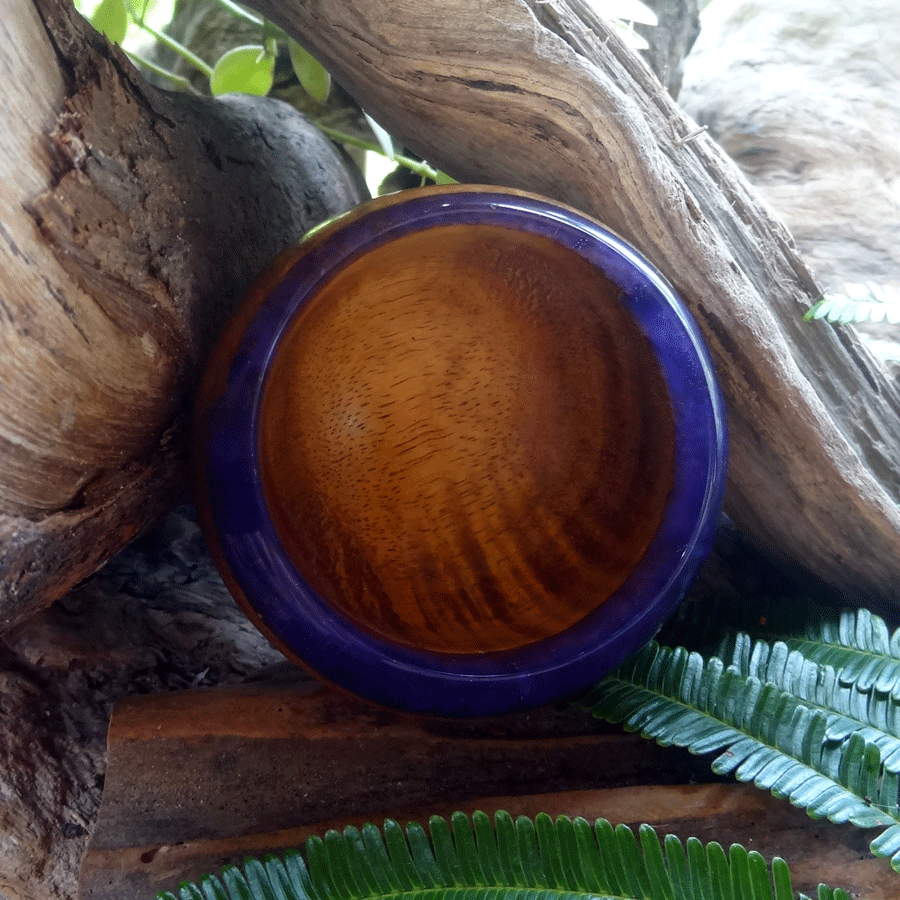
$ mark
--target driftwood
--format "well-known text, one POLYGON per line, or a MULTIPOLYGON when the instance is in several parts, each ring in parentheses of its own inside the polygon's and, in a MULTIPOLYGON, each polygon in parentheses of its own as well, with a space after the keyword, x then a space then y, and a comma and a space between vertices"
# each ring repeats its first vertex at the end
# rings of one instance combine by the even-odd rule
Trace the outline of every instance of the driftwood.
MULTIPOLYGON (((772 219, 713 143, 695 130, 640 61, 581 1, 505 0, 489 7, 471 0, 442 5, 438 23, 414 3, 338 4, 328 0, 258 1, 257 7, 292 31, 324 59, 351 93, 407 144, 460 178, 537 190, 593 213, 627 237, 657 264, 687 299, 712 348, 731 412, 732 472, 727 509, 752 538, 777 558, 801 564, 847 594, 898 601, 897 561, 900 544, 900 397, 854 336, 807 327, 798 316, 819 293, 780 225, 772 219)), ((312 144, 303 158, 331 159, 334 171, 313 176, 281 143, 274 151, 230 153, 215 118, 234 119, 229 107, 164 96, 139 82, 122 56, 85 33, 58 0, 40 0, 37 8, 13 19, 17 34, 10 42, 36 71, 6 79, 22 96, 5 155, 3 340, 0 415, 3 468, 0 477, 0 628, 24 616, 87 574, 163 510, 184 479, 184 402, 210 336, 206 331, 263 262, 317 219, 356 197, 327 144, 312 144), (315 197, 288 196, 281 186, 311 178, 326 189, 315 197)))
POLYGON ((843 828, 839 840, 823 841, 822 826, 800 811, 749 786, 685 783, 691 775, 688 756, 618 733, 610 733, 584 717, 550 711, 469 723, 417 719, 364 706, 333 693, 271 684, 132 699, 115 707, 110 728, 107 780, 99 819, 81 871, 81 900, 141 900, 245 857, 301 845, 305 838, 331 827, 395 818, 402 823, 460 809, 533 815, 541 811, 635 825, 656 824, 661 832, 744 845, 769 857, 780 854, 792 867, 795 888, 814 896, 817 883, 824 882, 874 900, 896 897, 896 875, 885 860, 871 858, 866 831, 843 828))
MULTIPOLYGON (((818 0, 765 1, 748 8, 720 2, 705 11, 703 31, 688 62, 680 105, 701 123, 738 164, 764 199, 783 217, 803 257, 826 290, 841 293, 847 283, 868 282, 900 286, 900 199, 895 182, 900 168, 900 28, 900 13, 895 5, 869 0, 848 4, 818 0)), ((858 327, 872 350, 900 369, 900 326, 872 323, 858 327)))
POLYGON ((853 334, 810 328, 800 315, 821 293, 795 251, 789 234, 755 195, 721 150, 680 112, 643 63, 582 0, 500 0, 490 3, 460 0, 437 7, 395 0, 253 0, 251 5, 286 28, 322 60, 358 102, 407 145, 461 180, 497 183, 541 192, 593 214, 629 239, 662 270, 688 302, 711 347, 730 412, 732 459, 727 507, 734 520, 773 555, 801 565, 858 601, 867 596, 900 602, 900 392, 853 334))
MULTIPOLYGON (((228 594, 207 553, 191 507, 179 508, 61 601, 0 636, 0 793, 3 797, 3 838, 0 842, 0 896, 24 900, 72 900, 75 896, 78 867, 98 818, 106 766, 106 732, 113 703, 130 695, 236 686, 247 681, 272 683, 277 676, 299 691, 305 676, 268 645, 228 594)), ((526 773, 509 773, 518 783, 485 780, 498 769, 480 773, 476 785, 459 769, 445 777, 436 765, 425 767, 431 794, 420 797, 423 803, 443 792, 442 803, 479 793, 578 789, 711 778, 707 761, 631 738, 627 751, 603 763, 603 772, 590 755, 590 744, 564 758, 559 744, 553 759, 526 773)), ((706 608, 711 600, 740 606, 749 596, 788 596, 783 575, 765 564, 734 528, 722 523, 714 551, 691 590, 689 607, 706 608)), ((351 805, 339 805, 350 785, 336 792, 332 783, 303 777, 315 808, 307 820, 343 815, 351 805)), ((362 703, 348 705, 369 724, 372 743, 359 739, 372 761, 358 765, 374 792, 371 768, 379 766, 376 743, 380 724, 399 721, 397 715, 362 714, 362 703)), ((520 722, 544 721, 545 734, 563 738, 586 722, 543 712, 519 717, 520 722)), ((190 777, 216 778, 216 772, 204 772, 195 758, 190 777)), ((392 797, 374 793, 368 811, 375 816, 378 799, 392 797)), ((457 728, 477 730, 478 722, 457 728)), ((605 729, 607 743, 615 730, 605 729)))
POLYGON ((6 93, 0 203, 0 627, 7 627, 55 598, 90 573, 169 507, 186 485, 187 429, 192 388, 210 342, 247 284, 275 254, 297 240, 311 225, 356 203, 360 196, 334 147, 293 110, 277 102, 233 98, 222 104, 196 97, 166 95, 145 85, 125 57, 92 31, 66 1, 46 0, 10 11, 1 55, 6 93))
POLYGON ((233 602, 205 552, 198 526, 180 509, 113 560, 102 572, 55 604, 0 636, 0 795, 3 799, 0 832, 0 897, 12 900, 73 900, 77 871, 97 815, 105 770, 106 738, 112 704, 122 696, 237 683, 285 664, 233 602))

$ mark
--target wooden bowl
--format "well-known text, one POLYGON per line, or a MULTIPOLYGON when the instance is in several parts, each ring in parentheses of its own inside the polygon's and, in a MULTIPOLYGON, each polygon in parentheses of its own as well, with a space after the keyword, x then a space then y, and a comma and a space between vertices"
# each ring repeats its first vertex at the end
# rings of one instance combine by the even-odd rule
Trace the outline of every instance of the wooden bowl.
POLYGON ((707 354, 690 316, 661 277, 624 242, 580 214, 537 197, 489 188, 457 186, 410 191, 373 201, 317 230, 262 275, 212 358, 198 405, 198 458, 206 533, 226 582, 253 619, 283 650, 329 680, 380 703, 440 714, 488 714, 551 702, 589 685, 645 642, 676 603, 708 548, 721 503, 725 458, 724 414, 707 354))

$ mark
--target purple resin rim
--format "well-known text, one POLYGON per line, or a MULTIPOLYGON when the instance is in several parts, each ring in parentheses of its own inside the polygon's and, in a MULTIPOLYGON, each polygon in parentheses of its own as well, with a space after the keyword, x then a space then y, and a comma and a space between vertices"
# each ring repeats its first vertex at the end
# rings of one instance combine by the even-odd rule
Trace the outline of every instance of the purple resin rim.
POLYGON ((626 243, 594 221, 538 197, 474 191, 408 196, 350 221, 300 259, 250 322, 228 374, 226 391, 209 412, 208 442, 204 448, 210 512, 224 558, 235 580, 268 629, 315 672, 347 690, 385 706, 444 716, 485 716, 536 707, 571 697, 601 678, 647 642, 678 603, 711 546, 722 503, 727 462, 727 444, 724 407, 706 347, 694 320, 666 281, 626 243), (448 224, 496 225, 545 236, 583 256, 623 289, 623 301, 652 345, 669 391, 675 422, 675 468, 673 488, 654 540, 625 584, 583 620, 558 635, 509 651, 468 655, 419 651, 361 632, 314 593, 284 552, 267 512, 258 463, 258 417, 267 370, 293 314, 331 277, 366 251, 413 231, 448 224))

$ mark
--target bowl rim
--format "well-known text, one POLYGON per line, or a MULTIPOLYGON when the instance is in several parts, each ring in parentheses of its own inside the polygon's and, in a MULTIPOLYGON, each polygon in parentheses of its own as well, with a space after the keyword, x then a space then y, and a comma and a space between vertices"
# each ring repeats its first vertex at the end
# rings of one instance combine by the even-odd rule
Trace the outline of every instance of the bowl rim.
POLYGON ((488 187, 455 185, 449 188, 414 189, 371 201, 310 231, 279 284, 267 292, 213 355, 210 368, 225 363, 224 391, 201 390, 197 451, 206 533, 225 581, 259 627, 290 656, 330 682, 384 706, 437 715, 484 716, 540 706, 570 697, 594 683, 646 643, 676 606, 710 549, 722 506, 727 465, 727 441, 724 406, 709 354, 697 325, 672 287, 631 245, 592 218, 539 195, 488 187), (288 559, 268 515, 259 465, 259 416, 268 368, 296 312, 328 279, 367 251, 416 230, 450 224, 497 225, 546 236, 590 261, 623 289, 623 302, 650 343, 669 391, 675 427, 675 468, 672 489, 652 543, 625 583, 594 611, 561 633, 512 650, 470 655, 423 652, 362 631, 319 598, 288 559))

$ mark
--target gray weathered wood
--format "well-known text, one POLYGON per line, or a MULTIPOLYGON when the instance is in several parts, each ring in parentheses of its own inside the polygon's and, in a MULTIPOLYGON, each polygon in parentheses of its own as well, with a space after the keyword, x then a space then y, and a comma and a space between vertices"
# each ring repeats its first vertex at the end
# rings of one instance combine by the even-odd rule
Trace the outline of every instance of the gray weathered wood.
POLYGON ((308 227, 356 203, 360 196, 333 146, 292 109, 277 102, 232 98, 223 103, 197 97, 168 95, 146 86, 121 52, 111 49, 64 0, 41 0, 35 5, 4 2, 0 11, 0 69, 4 74, 4 126, 0 133, 0 468, 0 630, 48 603, 94 570, 172 504, 185 485, 191 393, 208 346, 246 285, 278 252, 297 240, 308 227))
POLYGON ((106 766, 106 739, 112 702, 126 695, 239 682, 287 664, 245 617, 226 590, 205 550, 199 527, 182 508, 117 557, 103 571, 58 602, 0 636, 0 810, 0 897, 11 900, 73 900, 78 869, 97 814, 106 766))
POLYGON ((456 0, 436 6, 404 0, 252 0, 253 7, 276 20, 321 58, 356 99, 407 145, 460 179, 502 184, 540 192, 591 213, 629 239, 662 270, 688 302, 710 345, 729 407, 732 453, 727 509, 740 526, 773 555, 805 567, 858 601, 868 595, 900 602, 900 392, 853 334, 810 328, 800 316, 820 292, 795 250, 791 237, 752 190, 727 156, 680 111, 643 63, 582 0, 456 0))
MULTIPOLYGON (((900 6, 878 0, 859 0, 851 5, 837 0, 763 0, 748 7, 735 2, 714 3, 704 13, 703 31, 688 61, 680 105, 707 128, 789 227, 801 253, 826 291, 843 294, 845 284, 865 282, 900 287, 900 67, 900 6)), ((895 378, 900 372, 900 325, 871 323, 857 327, 874 353, 891 363, 895 378)))

